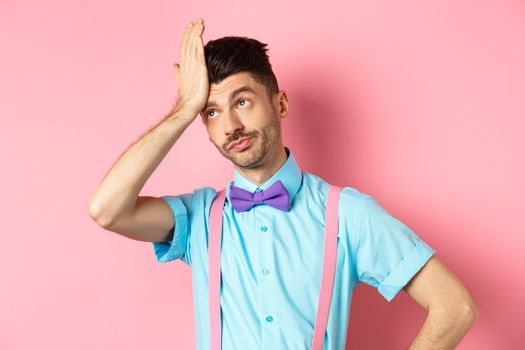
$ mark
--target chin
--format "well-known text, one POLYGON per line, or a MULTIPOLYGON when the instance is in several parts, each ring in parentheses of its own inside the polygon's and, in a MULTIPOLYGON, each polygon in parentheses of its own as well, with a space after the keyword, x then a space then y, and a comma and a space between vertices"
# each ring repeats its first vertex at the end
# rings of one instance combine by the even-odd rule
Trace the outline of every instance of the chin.
POLYGON ((235 164, 240 167, 245 168, 253 168, 259 166, 265 159, 266 155, 261 148, 253 147, 257 145, 252 145, 250 148, 242 152, 234 152, 230 153, 227 157, 235 164))
POLYGON ((247 150, 242 153, 237 153, 239 154, 233 153, 229 154, 227 157, 230 161, 240 167, 245 168, 252 168, 256 166, 260 163, 261 159, 256 159, 254 156, 253 152, 251 149, 247 150))

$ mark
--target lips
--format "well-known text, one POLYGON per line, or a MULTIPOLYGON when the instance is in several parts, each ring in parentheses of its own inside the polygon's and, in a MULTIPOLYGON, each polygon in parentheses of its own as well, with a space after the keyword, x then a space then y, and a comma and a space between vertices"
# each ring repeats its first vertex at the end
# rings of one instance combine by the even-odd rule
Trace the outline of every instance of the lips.
POLYGON ((228 146, 228 150, 229 150, 233 149, 236 145, 240 144, 247 140, 251 138, 252 137, 245 137, 247 138, 243 138, 236 141, 232 143, 228 146))

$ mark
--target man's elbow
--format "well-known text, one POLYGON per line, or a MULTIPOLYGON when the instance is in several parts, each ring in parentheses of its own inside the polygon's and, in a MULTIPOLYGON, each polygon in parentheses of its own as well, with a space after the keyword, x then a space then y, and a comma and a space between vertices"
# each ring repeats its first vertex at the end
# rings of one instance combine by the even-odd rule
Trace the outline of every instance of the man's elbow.
POLYGON ((469 302, 469 303, 464 304, 462 314, 460 318, 468 327, 469 328, 473 326, 477 320, 479 316, 479 312, 476 306, 473 302, 469 302))
POLYGON ((87 206, 89 215, 92 219, 94 221, 100 226, 106 229, 112 224, 113 220, 112 220, 103 213, 105 213, 101 206, 94 202, 89 201, 87 206))
POLYGON ((454 296, 449 300, 453 300, 456 302, 452 302, 452 305, 460 305, 457 307, 458 311, 457 314, 458 318, 466 327, 470 328, 474 325, 477 320, 479 316, 479 312, 477 307, 474 302, 473 298, 464 286, 462 286, 462 290, 458 293, 455 293, 454 296))
POLYGON ((461 328, 468 331, 475 323, 479 316, 479 312, 475 304, 470 300, 467 301, 444 305, 433 305, 428 309, 429 314, 450 324, 457 328, 461 328))
POLYGON ((479 312, 473 301, 468 302, 462 303, 447 312, 449 318, 457 327, 462 328, 466 330, 470 329, 475 323, 479 316, 479 312))

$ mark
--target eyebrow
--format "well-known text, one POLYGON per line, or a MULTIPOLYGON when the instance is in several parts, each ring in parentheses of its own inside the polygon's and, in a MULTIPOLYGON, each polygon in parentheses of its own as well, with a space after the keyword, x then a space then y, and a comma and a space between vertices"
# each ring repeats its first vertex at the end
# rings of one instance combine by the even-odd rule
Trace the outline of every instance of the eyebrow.
MULTIPOLYGON (((257 92, 252 88, 248 86, 243 86, 235 90, 230 94, 229 99, 230 101, 234 99, 236 96, 242 92, 250 92, 254 94, 257 94, 257 92)), ((215 101, 211 101, 209 102, 208 102, 203 110, 204 111, 211 107, 217 106, 217 103, 213 102, 215 101)))

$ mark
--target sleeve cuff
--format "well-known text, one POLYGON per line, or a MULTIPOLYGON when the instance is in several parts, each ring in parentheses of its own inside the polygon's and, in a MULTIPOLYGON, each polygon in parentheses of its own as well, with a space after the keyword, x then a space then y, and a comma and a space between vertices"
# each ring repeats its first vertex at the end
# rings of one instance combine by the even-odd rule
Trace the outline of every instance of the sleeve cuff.
POLYGON ((395 296, 426 263, 435 252, 427 243, 420 239, 418 239, 414 246, 403 259, 387 277, 382 282, 378 287, 379 292, 389 303, 395 296))
POLYGON ((160 198, 166 201, 172 210, 175 220, 175 228, 173 238, 171 241, 165 242, 153 242, 154 251, 158 262, 168 262, 178 258, 182 258, 186 253, 188 234, 188 219, 187 210, 181 199, 174 196, 162 196, 160 198))

